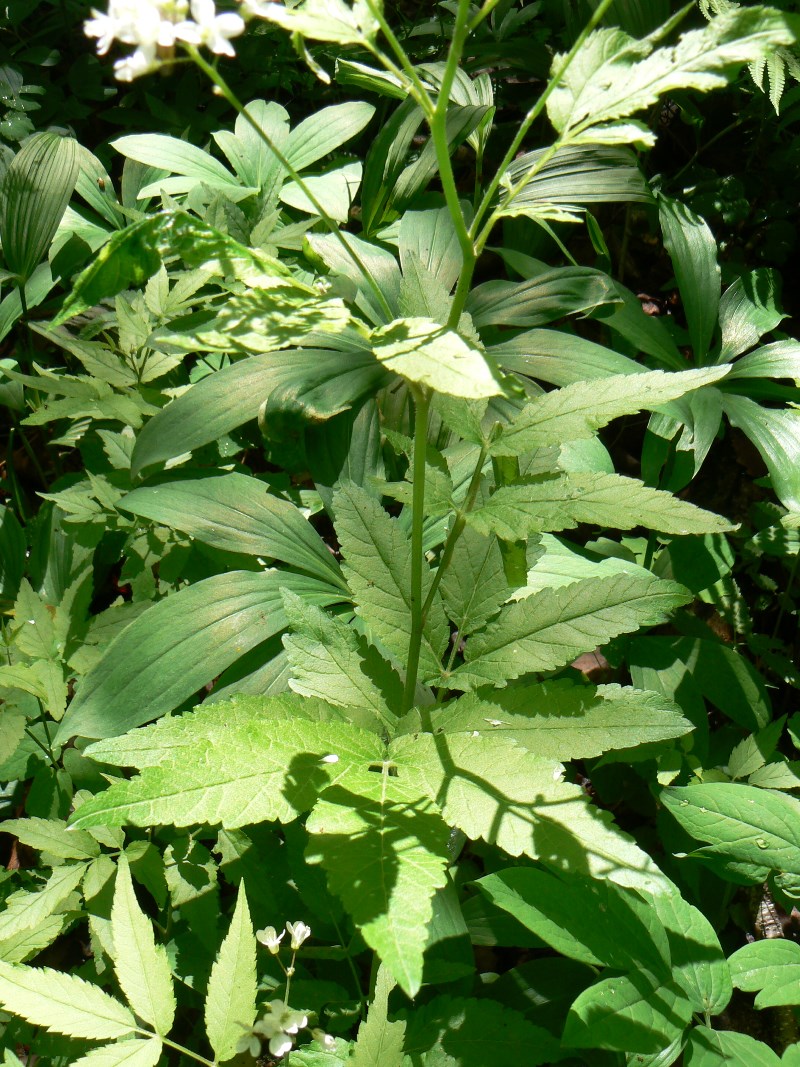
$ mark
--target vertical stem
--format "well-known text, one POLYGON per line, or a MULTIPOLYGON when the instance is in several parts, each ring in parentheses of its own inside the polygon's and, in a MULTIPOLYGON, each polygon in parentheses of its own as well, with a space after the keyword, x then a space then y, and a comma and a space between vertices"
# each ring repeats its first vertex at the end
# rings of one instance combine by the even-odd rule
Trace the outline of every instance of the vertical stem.
POLYGON ((414 389, 415 410, 411 541, 412 545, 411 572, 411 629, 403 701, 403 712, 408 711, 413 706, 418 674, 423 627, 422 579, 424 562, 423 547, 423 535, 427 434, 431 392, 423 386, 414 389))

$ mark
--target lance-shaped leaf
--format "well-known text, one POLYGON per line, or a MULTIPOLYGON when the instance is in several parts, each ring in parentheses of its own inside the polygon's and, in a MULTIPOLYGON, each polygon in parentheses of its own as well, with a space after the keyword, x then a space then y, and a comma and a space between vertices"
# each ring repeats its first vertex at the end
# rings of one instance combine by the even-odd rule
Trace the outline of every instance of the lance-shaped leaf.
POLYGON ((255 1018, 257 985, 256 968, 256 942, 246 898, 243 880, 239 886, 237 902, 228 932, 221 946, 209 979, 205 1005, 206 1032, 217 1060, 224 1061, 234 1058, 240 1040, 250 1029, 255 1018))
POLYGON ((346 775, 353 766, 367 766, 383 757, 383 745, 377 736, 342 722, 314 722, 302 718, 303 699, 296 697, 287 702, 253 698, 213 704, 195 713, 167 720, 130 737, 111 740, 92 747, 88 754, 103 761, 142 766, 142 774, 130 781, 120 782, 83 804, 71 821, 74 826, 109 825, 166 825, 219 824, 228 829, 265 821, 289 822, 311 807, 322 788, 346 775))
POLYGON ((160 478, 124 496, 117 507, 187 534, 191 537, 221 550, 277 560, 304 571, 323 581, 344 585, 340 569, 335 559, 313 527, 295 505, 271 493, 265 483, 235 472, 206 470, 193 472, 183 468, 179 474, 160 478))
MULTIPOLYGON (((377 500, 363 489, 353 484, 344 484, 335 495, 336 530, 344 557, 344 573, 356 601, 356 610, 378 640, 403 663, 408 652, 411 622, 411 542, 395 519, 390 518, 377 500)), ((439 594, 434 599, 424 628, 420 662, 426 673, 438 672, 448 637, 448 626, 439 594)), ((422 596, 426 597, 433 579, 428 567, 424 565, 422 596)))
POLYGON ((12 834, 21 842, 29 847, 62 859, 91 859, 100 855, 100 848, 96 840, 89 834, 68 830, 65 822, 34 817, 28 817, 23 819, 5 820, 0 826, 0 832, 12 834))
POLYGON ((375 989, 366 1020, 361 1023, 350 1061, 352 1067, 373 1067, 377 1064, 387 1067, 402 1067, 404 1054, 403 1048, 406 1025, 405 1021, 389 1022, 388 1017, 388 997, 397 984, 391 978, 386 966, 380 966, 375 983, 375 989))
MULTIPOLYGON (((508 688, 485 697, 470 693, 436 712, 436 730, 448 734, 478 732, 511 738, 530 751, 546 757, 561 760, 597 757, 606 752, 670 739, 690 732, 693 727, 674 702, 659 694, 616 685, 593 686, 574 683, 566 679, 508 688)), ((420 713, 412 713, 405 722, 409 733, 420 713)))
POLYGON ((465 663, 450 675, 448 684, 454 688, 469 689, 488 683, 503 686, 509 680, 528 673, 552 670, 570 662, 580 654, 592 651, 620 634, 663 622, 673 609, 691 600, 691 594, 680 585, 649 575, 628 573, 602 579, 583 579, 557 589, 546 589, 504 607, 497 618, 483 631, 470 637, 465 652, 465 663))
POLYGON ((500 610, 510 591, 505 578, 502 556, 495 538, 483 538, 467 527, 456 545, 451 565, 445 573, 440 586, 442 596, 446 611, 461 635, 465 636, 479 629, 500 610))
POLYGON ((800 800, 773 791, 736 783, 707 783, 667 789, 661 795, 662 802, 681 825, 691 836, 711 844, 705 851, 727 856, 737 861, 788 873, 800 875, 800 800))
POLYGON ((5 1009, 35 1025, 44 1027, 50 1031, 77 1038, 98 1039, 115 1039, 131 1035, 137 1026, 130 1010, 96 986, 78 977, 47 968, 35 968, 10 964, 0 961, 0 1001, 5 1009))
POLYGON ((729 372, 727 366, 669 373, 661 371, 633 374, 614 375, 589 382, 578 382, 536 398, 528 403, 510 425, 505 428, 492 447, 492 453, 499 455, 520 455, 538 448, 589 437, 613 419, 645 409, 652 410, 693 390, 716 381, 729 372))
MULTIPOLYGON (((702 28, 685 33, 675 46, 653 49, 658 40, 658 32, 643 40, 634 39, 616 28, 599 29, 590 35, 548 99, 547 108, 550 119, 557 131, 592 126, 629 116, 656 103, 660 97, 677 89, 694 88, 706 91, 726 84, 741 66, 769 53, 775 46, 795 43, 798 33, 798 23, 794 17, 762 8, 737 8, 715 18, 702 28)), ((555 55, 552 67, 554 75, 561 70, 566 56, 555 55)))
POLYGON ((664 243, 670 255, 678 284, 695 358, 701 364, 706 362, 716 325, 720 298, 720 270, 717 260, 716 240, 704 219, 680 202, 666 197, 658 197, 659 216, 664 237, 664 243))
POLYGON ((498 395, 502 392, 496 371, 489 362, 485 354, 454 331, 426 318, 398 319, 374 332, 372 338, 373 350, 378 360, 388 369, 410 381, 423 385, 440 393, 476 400, 498 395))
POLYGON ((64 910, 70 896, 77 887, 87 870, 87 863, 67 864, 55 868, 41 889, 34 891, 19 890, 7 897, 4 910, 0 918, 0 941, 6 941, 19 935, 21 931, 36 929, 56 912, 64 910))
POLYGON ((312 838, 307 851, 308 862, 320 863, 326 868, 330 890, 340 897, 368 945, 374 950, 407 995, 415 996, 421 984, 425 938, 420 936, 432 916, 432 896, 446 883, 449 831, 438 809, 416 785, 388 774, 364 770, 349 775, 346 781, 327 790, 310 815, 306 827, 312 838))
POLYGON ((721 517, 676 498, 673 494, 647 487, 639 480, 609 473, 577 472, 532 479, 524 484, 499 487, 482 507, 467 514, 467 522, 485 537, 492 533, 505 540, 527 539, 532 533, 551 532, 574 528, 581 523, 624 529, 642 526, 673 535, 729 532, 736 528, 721 517))
POLYGON ((159 1037, 145 1040, 137 1039, 119 1042, 94 1049, 85 1055, 73 1061, 73 1067, 155 1067, 160 1062, 163 1046, 159 1037))
POLYGON ((755 1006, 760 1009, 767 1007, 797 1004, 800 999, 800 944, 781 937, 746 944, 728 959, 732 981, 736 988, 749 992, 756 992, 755 1006))
POLYGON ((604 879, 649 892, 666 892, 670 884, 661 874, 649 856, 613 824, 610 814, 592 806, 580 786, 564 782, 562 765, 535 755, 500 736, 421 734, 397 738, 390 747, 390 756, 398 769, 399 780, 427 794, 440 806, 446 824, 456 826, 472 839, 480 838, 503 849, 511 856, 527 855, 563 872, 604 879))
POLYGON ((127 858, 123 852, 118 863, 113 904, 111 911, 111 930, 114 946, 114 966, 119 984, 128 1002, 139 1018, 150 1024, 161 1037, 166 1036, 173 1025, 176 1005, 166 948, 162 945, 156 945, 152 925, 143 912, 135 896, 127 858))
POLYGON ((74 189, 80 168, 79 149, 76 141, 51 132, 40 132, 30 138, 13 159, 5 175, 0 192, 0 238, 6 265, 22 284, 26 283, 48 250, 74 189))
POLYGON ((563 267, 548 271, 522 282, 490 281, 477 286, 471 293, 466 306, 477 328, 493 325, 538 326, 566 315, 592 310, 602 306, 621 303, 621 298, 609 276, 600 271, 582 267, 563 267))
POLYGON ((262 13, 262 17, 274 22, 294 34, 314 40, 345 44, 363 44, 374 39, 379 29, 379 24, 373 13, 372 6, 365 0, 356 0, 351 4, 341 0, 306 0, 300 5, 287 10, 278 4, 269 4, 262 13))
POLYGON ((723 397, 723 407, 731 423, 747 435, 759 451, 769 471, 773 489, 783 505, 791 511, 800 511, 800 414, 794 409, 784 409, 780 410, 763 407, 750 398, 726 393, 723 397))

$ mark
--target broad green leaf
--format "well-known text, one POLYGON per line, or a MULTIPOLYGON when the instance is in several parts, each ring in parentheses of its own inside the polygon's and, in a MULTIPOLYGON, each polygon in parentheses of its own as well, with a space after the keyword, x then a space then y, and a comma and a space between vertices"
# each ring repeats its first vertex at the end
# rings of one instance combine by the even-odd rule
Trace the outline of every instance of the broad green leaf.
POLYGON ((717 248, 715 239, 705 220, 679 201, 660 196, 658 200, 659 214, 665 246, 671 257, 681 296, 695 358, 701 364, 706 363, 716 324, 720 298, 720 270, 717 260, 717 248))
POLYGON ((522 326, 539 326, 569 314, 591 311, 601 306, 621 302, 614 284, 604 272, 582 267, 564 267, 550 270, 524 282, 489 281, 477 286, 470 294, 466 307, 477 329, 493 325, 522 326))
POLYGON ((187 534, 191 537, 225 551, 264 557, 288 564, 332 584, 343 584, 340 570, 333 556, 312 526, 295 505, 269 492, 269 486, 255 478, 228 471, 203 470, 194 472, 182 468, 179 475, 169 475, 134 490, 122 498, 117 507, 187 534))
MULTIPOLYGON (((684 33, 676 45, 653 49, 659 34, 638 41, 614 27, 594 31, 583 44, 577 58, 565 71, 547 102, 548 116, 558 132, 600 127, 602 137, 602 123, 624 118, 653 105, 664 95, 679 89, 692 88, 706 91, 726 84, 741 66, 769 53, 775 46, 793 44, 798 32, 793 18, 762 8, 736 8, 719 16, 702 28, 684 33)), ((555 55, 551 71, 557 75, 564 63, 565 55, 555 55)))
POLYGON ((648 855, 612 823, 610 814, 591 805, 581 787, 564 782, 562 765, 532 754, 506 738, 419 734, 396 739, 390 747, 390 756, 397 767, 400 781, 427 793, 441 808, 446 823, 460 828, 470 839, 480 838, 514 856, 527 855, 563 872, 612 881, 650 892, 663 892, 668 884, 648 855))
POLYGON ((285 698, 240 698, 232 703, 217 703, 125 737, 93 746, 87 754, 103 761, 143 767, 140 777, 117 784, 83 804, 71 821, 74 826, 111 825, 166 825, 221 824, 226 830, 265 821, 290 821, 312 806, 321 790, 346 775, 353 766, 368 766, 384 757, 380 738, 339 721, 316 722, 301 718, 304 708, 303 697, 285 698), (338 757, 334 763, 325 760, 331 754, 338 757))
POLYGON ((23 844, 52 856, 64 859, 90 859, 100 854, 99 844, 89 834, 67 829, 65 821, 28 817, 24 819, 6 820, 0 824, 0 831, 14 835, 23 844))
POLYGON ((759 451, 768 469, 773 488, 781 503, 791 511, 800 511, 800 416, 795 409, 769 409, 746 397, 726 393, 723 397, 723 407, 731 423, 747 435, 759 451))
POLYGON ((469 694, 447 705, 436 713, 436 729, 446 734, 479 732, 485 735, 506 735, 534 754, 558 760, 593 758, 611 750, 629 748, 682 736, 694 728, 681 714, 677 705, 660 695, 617 685, 579 685, 564 679, 534 685, 514 686, 487 696, 469 694))
POLYGON ((375 356, 383 366, 408 380, 428 387, 438 392, 474 400, 491 397, 503 393, 496 374, 483 353, 454 331, 425 318, 397 319, 373 333, 372 343, 375 356))
POLYGON ((22 931, 36 928, 56 912, 63 910, 86 872, 87 865, 82 863, 57 866, 42 887, 34 891, 18 890, 6 899, 4 909, 0 917, 0 941, 5 941, 17 935, 22 931))
POLYGON ((666 978, 670 975, 670 952, 666 933, 654 912, 652 899, 646 903, 634 893, 623 891, 612 883, 594 883, 584 880, 559 878, 547 872, 526 868, 509 868, 477 880, 478 887, 494 904, 510 914, 562 955, 592 965, 603 964, 623 971, 645 969, 666 978))
POLYGON ((523 374, 560 387, 578 382, 615 375, 644 373, 646 369, 633 360, 614 351, 576 335, 553 329, 532 329, 519 334, 514 338, 491 346, 486 350, 499 366, 506 370, 523 374))
POLYGON ((313 40, 344 44, 365 44, 373 40, 379 30, 379 24, 373 13, 372 5, 365 0, 353 0, 352 4, 339 0, 306 0, 300 5, 286 10, 276 3, 261 11, 262 17, 274 22, 290 32, 313 40))
POLYGON ((136 1022, 129 1009, 94 985, 78 977, 43 967, 34 968, 0 962, 0 1001, 6 1010, 50 1031, 77 1038, 100 1039, 115 1039, 132 1034, 136 1027, 136 1022))
POLYGON ((733 364, 728 374, 729 379, 740 378, 792 378, 796 386, 800 384, 800 343, 792 340, 774 342, 744 355, 733 364))
POLYGON ((703 851, 727 856, 737 861, 792 874, 800 874, 800 800, 783 794, 736 783, 707 783, 664 790, 660 798, 670 812, 691 836, 711 843, 711 848, 703 851))
POLYGON ((800 945, 784 938, 771 938, 745 945, 731 956, 728 961, 734 986, 747 992, 756 992, 755 1007, 760 1009, 775 1006, 800 1004, 800 945))
MULTIPOLYGON (((331 704, 350 709, 360 709, 366 713, 366 722, 357 721, 366 728, 379 724, 390 728, 397 720, 379 686, 369 673, 364 646, 353 628, 286 591, 284 600, 286 614, 293 631, 283 639, 291 670, 290 689, 306 697, 319 697, 331 704)), ((395 687, 400 688, 400 676, 394 675, 395 687)))
POLYGON ((780 1067, 786 1060, 782 1060, 768 1045, 746 1034, 727 1030, 719 1031, 700 1024, 690 1030, 689 1039, 684 1056, 685 1067, 780 1067))
POLYGON ((161 1040, 155 1037, 147 1040, 136 1039, 124 1041, 94 1049, 73 1062, 73 1067, 155 1067, 160 1062, 163 1048, 161 1040))
POLYGON ((26 141, 9 165, 0 189, 0 234, 6 266, 23 284, 28 281, 48 250, 74 189, 80 168, 79 147, 76 140, 51 132, 40 132, 26 141))
POLYGON ((290 182, 282 186, 279 196, 282 202, 300 211, 316 216, 320 215, 320 208, 335 221, 342 223, 347 222, 361 182, 362 166, 360 162, 352 162, 319 175, 305 177, 301 186, 298 182, 290 182))
MULTIPOLYGON (((410 633, 411 578, 411 542, 396 520, 389 517, 376 499, 355 484, 343 484, 334 495, 335 526, 344 559, 343 570, 356 602, 356 611, 377 639, 403 663, 408 653, 410 633)), ((448 625, 439 595, 434 598, 424 629, 420 663, 427 674, 437 674, 448 637, 448 625)), ((427 596, 433 579, 429 569, 424 566, 422 595, 427 596)))
POLYGON ((503 686, 510 680, 529 673, 552 670, 570 662, 580 654, 591 651, 618 635, 663 622, 673 609, 689 601, 692 597, 682 586, 649 575, 621 574, 612 578, 581 580, 554 590, 547 589, 504 607, 496 619, 467 642, 464 664, 451 673, 448 684, 455 688, 471 689, 487 683, 503 686))
POLYGON ((666 1049, 679 1037, 691 1018, 692 1006, 676 983, 659 981, 645 971, 628 975, 604 979, 582 992, 570 1009, 563 1035, 563 1045, 581 1048, 625 1049, 629 1055, 633 1053, 654 1054, 666 1049))
POLYGON ((391 321, 399 311, 398 300, 401 278, 401 273, 394 255, 383 247, 342 231, 340 240, 329 234, 310 234, 307 239, 310 249, 334 275, 339 275, 355 286, 354 301, 371 322, 379 324, 391 321))
POLYGON ((284 151, 286 158, 295 170, 301 171, 330 153, 360 132, 369 122, 375 112, 375 105, 361 101, 350 101, 341 104, 320 109, 298 124, 289 134, 284 151))
POLYGON ((420 210, 409 210, 403 213, 399 225, 398 248, 402 270, 405 275, 413 263, 418 263, 437 279, 446 292, 450 292, 458 277, 463 262, 463 258, 454 224, 447 206, 420 210))
POLYGON ((456 545, 450 566, 446 571, 440 585, 443 602, 448 615, 455 625, 460 635, 465 636, 481 628, 498 612, 507 598, 509 590, 505 577, 502 558, 497 542, 494 538, 483 538, 470 528, 466 528, 456 545))
POLYGON ((136 477, 144 468, 201 447, 256 417, 265 401, 270 397, 294 404, 311 418, 323 419, 348 409, 356 400, 375 391, 387 376, 370 351, 352 345, 344 350, 309 349, 289 350, 254 356, 231 365, 205 378, 171 403, 145 425, 137 440, 132 459, 132 476, 136 477))
POLYGON ((776 307, 780 281, 776 271, 760 268, 738 278, 725 292, 720 301, 719 310, 722 344, 718 362, 725 363, 757 343, 761 336, 775 329, 786 316, 776 307))
POLYGON ((495 455, 521 455, 536 448, 589 437, 613 419, 645 409, 652 410, 693 390, 712 383, 725 376, 728 367, 718 367, 670 373, 655 371, 639 374, 612 375, 599 381, 578 382, 536 398, 528 403, 494 443, 492 450, 495 455))
POLYGON ((363 769, 349 774, 344 782, 327 788, 308 819, 306 828, 311 837, 306 856, 309 863, 320 863, 326 868, 330 890, 340 897, 363 937, 408 996, 415 996, 421 985, 425 940, 419 936, 431 919, 433 893, 446 884, 446 869, 450 861, 448 849, 449 831, 436 807, 414 783, 382 772, 363 769))
POLYGON ((118 863, 113 904, 111 912, 111 929, 114 945, 114 967, 120 987, 131 1007, 138 1017, 151 1024, 160 1036, 168 1034, 173 1024, 176 1006, 167 954, 163 945, 156 945, 152 925, 141 909, 134 892, 127 857, 122 853, 118 863))
MULTIPOLYGON (((54 287, 55 283, 49 262, 43 262, 36 268, 24 288, 26 305, 29 310, 39 305, 54 287)), ((9 333, 14 325, 22 317, 22 303, 19 289, 15 288, 6 295, 0 302, 0 340, 4 339, 9 333)))
POLYGON ((379 1064, 383 1067, 403 1067, 403 1053, 406 1025, 404 1021, 389 1022, 388 1017, 388 1001, 389 995, 396 984, 390 977, 389 972, 384 965, 378 969, 373 996, 366 1019, 360 1024, 351 1059, 352 1067, 375 1067, 379 1064))
POLYGON ((482 507, 467 514, 467 522, 485 537, 492 533, 506 540, 527 539, 531 534, 571 529, 582 523, 624 529, 640 526, 675 535, 714 532, 728 532, 736 528, 722 518, 679 499, 670 493, 646 487, 641 481, 615 474, 581 472, 556 475, 545 475, 522 484, 499 487, 482 507))
POLYGON ((243 880, 239 886, 237 901, 229 929, 212 969, 205 1001, 205 1015, 206 1031, 217 1060, 224 1061, 234 1058, 241 1038, 252 1026, 256 1013, 256 942, 246 898, 243 880))
POLYGON ((286 587, 319 606, 341 601, 343 595, 328 584, 287 571, 270 570, 260 573, 239 570, 217 575, 185 588, 150 607, 113 640, 96 666, 84 677, 55 737, 60 744, 73 736, 107 737, 122 733, 175 708, 249 650, 286 627, 281 590, 286 587))
POLYGON ((716 932, 701 911, 687 902, 679 893, 655 895, 649 902, 667 933, 672 963, 672 977, 690 1000, 694 1011, 709 1015, 719 1014, 727 1007, 732 994, 731 971, 722 951, 716 932))
POLYGON ((146 165, 195 179, 210 187, 236 187, 240 184, 228 170, 208 153, 184 140, 162 134, 125 135, 111 142, 112 146, 125 157, 146 165))

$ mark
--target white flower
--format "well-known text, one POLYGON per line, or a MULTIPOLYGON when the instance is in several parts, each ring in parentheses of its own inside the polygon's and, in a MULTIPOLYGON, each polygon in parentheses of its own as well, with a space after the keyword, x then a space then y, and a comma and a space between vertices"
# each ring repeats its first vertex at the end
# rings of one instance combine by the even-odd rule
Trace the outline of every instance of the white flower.
POLYGON ((114 63, 115 76, 119 81, 129 82, 142 75, 149 73, 158 68, 159 64, 155 48, 151 46, 138 47, 134 52, 120 60, 114 63))
POLYGON ((281 1017, 281 1025, 283 1030, 289 1034, 296 1034, 300 1029, 304 1029, 308 1024, 308 1016, 301 1011, 293 1011, 287 1008, 281 1017))
POLYGON ((291 1037, 283 1033, 279 1033, 270 1039, 269 1044, 269 1050, 271 1055, 276 1058, 281 1058, 293 1048, 293 1041, 291 1037))
POLYGON ((286 931, 283 931, 278 935, 275 927, 269 926, 264 929, 256 932, 256 937, 269 951, 272 955, 277 955, 280 947, 280 942, 285 935, 286 931))
POLYGON ((290 946, 293 951, 297 951, 305 940, 311 935, 311 929, 304 923, 300 921, 294 923, 286 922, 286 928, 290 935, 291 939, 290 946))
POLYGON ((191 13, 194 21, 187 24, 188 33, 181 38, 190 43, 207 46, 213 53, 234 57, 235 53, 229 39, 240 35, 245 27, 244 20, 236 13, 224 13, 217 15, 214 0, 191 0, 191 13))

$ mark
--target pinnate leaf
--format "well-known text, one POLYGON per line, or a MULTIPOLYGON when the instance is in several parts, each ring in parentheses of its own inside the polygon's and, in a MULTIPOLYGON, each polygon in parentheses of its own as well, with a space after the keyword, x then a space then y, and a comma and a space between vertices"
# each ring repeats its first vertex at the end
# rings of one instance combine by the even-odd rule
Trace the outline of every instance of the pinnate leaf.
POLYGON ((163 1047, 160 1038, 126 1041, 95 1049, 73 1062, 73 1067, 156 1067, 160 1060, 163 1047))
POLYGON ((350 1062, 351 1067, 374 1067, 379 1064, 383 1067, 403 1067, 403 1048, 406 1025, 403 1021, 389 1022, 388 1017, 388 997, 396 983, 392 980, 386 966, 381 966, 378 971, 373 998, 366 1019, 360 1026, 350 1062))
POLYGON ((236 905, 229 929, 211 971, 205 1003, 206 1031, 217 1060, 224 1061, 234 1057, 239 1042, 252 1026, 256 1012, 256 942, 248 907, 243 880, 240 884, 236 905))
POLYGON ((22 843, 30 847, 62 859, 90 859, 100 855, 99 845, 90 834, 67 829, 66 823, 60 820, 49 820, 30 816, 23 819, 4 821, 0 827, 0 831, 14 835, 22 843))

